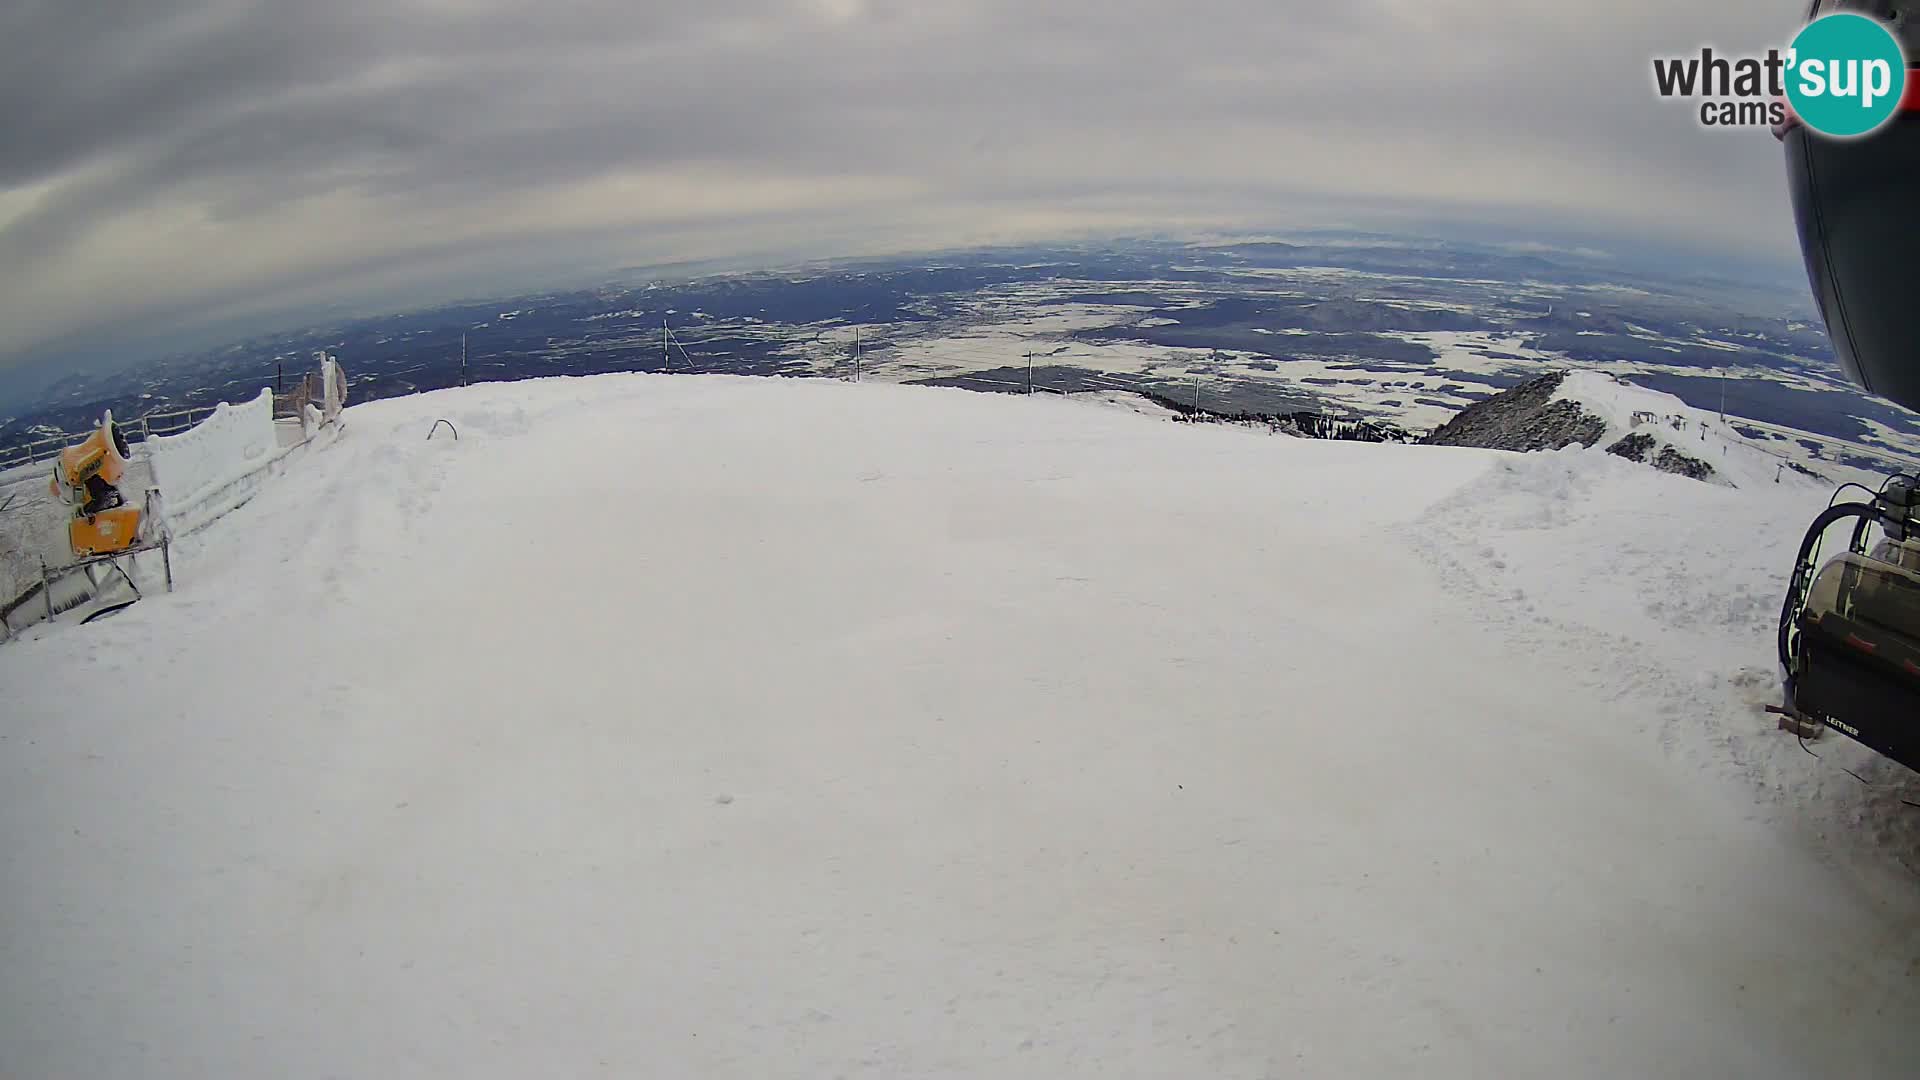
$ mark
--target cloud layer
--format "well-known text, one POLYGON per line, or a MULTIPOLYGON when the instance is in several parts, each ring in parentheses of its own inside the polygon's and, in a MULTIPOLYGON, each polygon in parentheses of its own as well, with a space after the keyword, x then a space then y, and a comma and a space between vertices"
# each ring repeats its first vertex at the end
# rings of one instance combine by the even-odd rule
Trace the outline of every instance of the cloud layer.
POLYGON ((749 255, 827 255, 1063 235, 1299 224, 1370 208, 1532 217, 1675 238, 1732 253, 1784 256, 1793 245, 1777 148, 1764 132, 1707 133, 1686 106, 1653 97, 1649 58, 1700 48, 1757 49, 1786 40, 1803 5, 1782 0, 1576 5, 1470 0, 1188 0, 945 0, 547 0, 538 4, 493 0, 14 0, 0 16, 0 164, 0 363, 28 358, 57 341, 159 317, 211 321, 333 303, 366 304, 614 266, 749 255))

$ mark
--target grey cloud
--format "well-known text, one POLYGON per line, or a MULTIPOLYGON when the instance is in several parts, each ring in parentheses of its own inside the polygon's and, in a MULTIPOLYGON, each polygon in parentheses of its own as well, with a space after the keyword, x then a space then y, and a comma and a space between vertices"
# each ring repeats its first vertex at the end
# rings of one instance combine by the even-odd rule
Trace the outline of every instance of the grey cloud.
POLYGON ((615 264, 805 248, 809 240, 870 246, 1045 232, 1051 227, 1266 224, 1309 201, 1561 214, 1569 223, 1691 237, 1699 243, 1780 256, 1791 249, 1776 150, 1764 135, 1710 135, 1651 92, 1647 59, 1700 46, 1759 48, 1785 38, 1799 4, 1721 1, 1684 8, 1649 0, 1578 6, 1475 0, 1362 0, 1346 3, 953 0, 940 4, 837 0, 508 3, 450 0, 17 2, 0 16, 0 95, 32 105, 0 116, 0 355, 28 356, 36 345, 129 314, 272 307, 274 297, 349 297, 374 276, 429 294, 462 271, 565 266, 567 251, 615 264))

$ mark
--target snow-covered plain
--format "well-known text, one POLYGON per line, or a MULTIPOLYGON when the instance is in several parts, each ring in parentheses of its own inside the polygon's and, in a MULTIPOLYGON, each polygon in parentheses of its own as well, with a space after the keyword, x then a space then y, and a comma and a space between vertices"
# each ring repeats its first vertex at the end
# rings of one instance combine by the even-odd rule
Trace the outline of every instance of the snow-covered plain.
POLYGON ((0 650, 1 1076, 1526 1076, 1910 1075, 1920 1017, 1920 897, 1910 775, 1836 738, 1802 749, 1771 725, 1771 624, 1791 548, 1825 493, 1793 483, 1739 491, 1661 474, 1591 450, 1538 454, 1303 441, 1062 400, 823 381, 620 375, 457 389, 350 408, 345 431, 176 552, 179 587, 100 625, 38 627, 0 650))

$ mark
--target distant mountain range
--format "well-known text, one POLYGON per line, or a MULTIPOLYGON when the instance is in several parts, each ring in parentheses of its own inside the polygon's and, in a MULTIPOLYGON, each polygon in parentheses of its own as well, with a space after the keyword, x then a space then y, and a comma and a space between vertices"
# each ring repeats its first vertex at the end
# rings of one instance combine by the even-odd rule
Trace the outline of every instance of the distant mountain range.
POLYGON ((1755 424, 1748 434, 1790 443, 1805 455, 1877 468, 1883 455, 1920 455, 1920 418, 1856 392, 1842 381, 1804 293, 1769 284, 1618 267, 1602 256, 1462 243, 1319 233, 1301 239, 976 251, 674 281, 619 280, 591 290, 484 300, 261 337, 205 353, 166 357, 111 376, 73 376, 0 414, 0 449, 90 425, 106 407, 121 417, 242 398, 306 372, 321 349, 342 358, 357 402, 476 381, 637 370, 800 376, 851 375, 857 362, 862 378, 966 386, 990 392, 1136 390, 1221 413, 1314 414, 1423 432, 1439 427, 1461 409, 1557 366, 1599 369, 1755 424))

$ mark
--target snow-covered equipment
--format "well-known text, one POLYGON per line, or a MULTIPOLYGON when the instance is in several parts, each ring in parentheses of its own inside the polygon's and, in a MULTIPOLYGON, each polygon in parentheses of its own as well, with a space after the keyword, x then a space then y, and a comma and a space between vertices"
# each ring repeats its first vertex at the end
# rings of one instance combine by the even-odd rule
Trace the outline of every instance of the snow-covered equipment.
POLYGON ((129 504, 120 488, 131 452, 123 431, 107 412, 98 428, 83 441, 63 451, 57 459, 49 491, 72 508, 67 531, 72 552, 79 557, 118 553, 141 542, 142 511, 129 504))
POLYGON ((0 624, 26 608, 50 621, 60 616, 86 623, 124 610, 143 598, 134 572, 141 554, 159 553, 167 589, 172 589, 170 543, 157 506, 158 493, 150 488, 142 504, 131 501, 123 488, 134 481, 129 475, 131 448, 123 430, 108 411, 92 434, 58 455, 48 491, 68 509, 67 537, 72 559, 52 565, 42 558, 39 582, 0 611, 0 624))
POLYGON ((1833 504, 1816 519, 1802 544, 1779 625, 1779 654, 1785 677, 1785 714, 1791 719, 1828 726, 1915 770, 1920 770, 1920 477, 1894 476, 1868 499, 1833 504), (1847 550, 1821 564, 1820 549, 1829 530, 1845 522, 1853 522, 1847 550), (1876 530, 1882 538, 1869 548, 1876 530))

